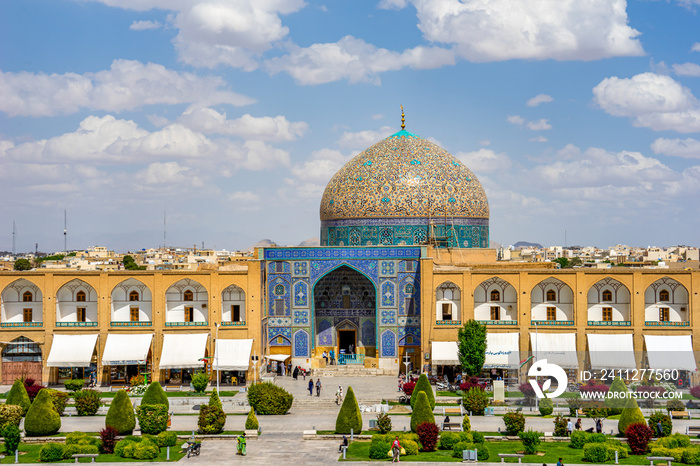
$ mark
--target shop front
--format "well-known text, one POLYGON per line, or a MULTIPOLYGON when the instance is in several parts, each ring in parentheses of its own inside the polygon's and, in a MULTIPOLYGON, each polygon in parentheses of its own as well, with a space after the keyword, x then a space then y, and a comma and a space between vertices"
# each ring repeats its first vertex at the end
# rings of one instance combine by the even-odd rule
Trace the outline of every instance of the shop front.
POLYGON ((146 384, 152 380, 151 373, 151 345, 153 337, 152 333, 145 334, 109 334, 106 342, 102 360, 102 364, 108 371, 109 380, 107 382, 111 384, 129 384, 132 377, 140 375, 144 377, 146 384))
POLYGON ((679 387, 690 385, 692 376, 697 373, 696 359, 694 355, 691 335, 643 335, 646 349, 645 368, 654 370, 655 377, 660 376, 666 381, 673 383, 679 387))
POLYGON ((246 384, 247 372, 250 366, 251 355, 253 339, 245 339, 235 340, 218 339, 215 345, 215 354, 213 362, 212 369, 218 373, 220 385, 245 386, 246 384))
POLYGON ((291 357, 291 354, 275 354, 266 356, 265 357, 267 360, 267 373, 272 373, 278 375, 288 375, 289 373, 287 365, 288 361, 291 357))
POLYGON ((181 385, 186 385, 191 383, 192 376, 198 372, 206 370, 207 342, 209 334, 205 333, 198 334, 164 334, 163 339, 163 343, 159 367, 161 371, 161 378, 166 384, 181 385))
POLYGON ((578 377, 578 357, 576 349, 576 333, 552 333, 536 332, 530 333, 531 345, 531 350, 535 361, 546 359, 548 363, 557 365, 564 369, 570 382, 576 381, 578 377))
POLYGON ((99 334, 54 334, 52 343, 46 365, 49 367, 56 368, 51 377, 53 383, 61 384, 68 380, 82 378, 88 380, 90 375, 96 373, 97 361, 97 350, 96 346, 99 334))
POLYGON ((505 385, 512 385, 517 384, 518 380, 519 356, 519 333, 493 333, 489 332, 487 335, 487 348, 485 354, 485 360, 481 376, 485 381, 503 380, 505 385))
POLYGON ((457 375, 461 373, 461 367, 458 354, 458 345, 456 341, 448 342, 435 341, 431 343, 431 368, 430 375, 440 378, 446 377, 450 382, 454 382, 457 375))

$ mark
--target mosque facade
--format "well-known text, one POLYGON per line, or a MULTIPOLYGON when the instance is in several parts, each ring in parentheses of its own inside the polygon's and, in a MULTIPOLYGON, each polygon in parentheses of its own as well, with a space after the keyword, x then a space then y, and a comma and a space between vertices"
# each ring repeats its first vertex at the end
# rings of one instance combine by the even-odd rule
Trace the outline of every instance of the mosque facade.
POLYGON ((167 384, 185 383, 194 370, 204 369, 223 383, 240 384, 258 378, 271 361, 316 369, 325 365, 321 352, 332 350, 343 364, 355 364, 374 373, 396 374, 408 367, 429 372, 456 364, 454 348, 460 326, 471 318, 484 323, 488 332, 487 369, 503 377, 522 378, 521 360, 538 351, 555 359, 577 379, 581 370, 605 366, 611 354, 623 353, 629 356, 613 363, 617 368, 673 365, 689 374, 697 370, 694 356, 700 347, 693 331, 700 318, 700 276, 699 272, 644 269, 555 269, 553 264, 500 262, 489 245, 489 207, 485 192, 475 175, 455 157, 434 144, 403 129, 357 155, 332 178, 323 195, 320 208, 321 247, 259 247, 240 270, 100 272, 58 271, 5 272, 0 274, 2 364, 0 370, 1 383, 11 383, 15 376, 28 375, 49 384, 95 372, 100 384, 121 384, 140 373, 167 384), (653 354, 668 347, 683 352, 664 362, 653 354))

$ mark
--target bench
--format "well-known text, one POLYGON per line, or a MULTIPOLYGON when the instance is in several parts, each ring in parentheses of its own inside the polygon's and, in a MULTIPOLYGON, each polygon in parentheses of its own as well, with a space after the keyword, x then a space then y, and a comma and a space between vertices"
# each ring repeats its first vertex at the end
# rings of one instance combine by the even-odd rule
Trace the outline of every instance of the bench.
POLYGON ((98 455, 99 454, 73 454, 72 457, 75 458, 75 463, 78 463, 80 458, 91 458, 91 462, 94 463, 95 459, 98 455))
POLYGON ((459 416, 463 415, 462 406, 458 406, 460 407, 443 407, 443 415, 448 416, 452 415, 453 416, 459 416))
POLYGON ((461 431, 462 427, 461 423, 457 422, 442 422, 441 425, 441 430, 453 430, 453 429, 461 431))
POLYGON ((110 388, 110 392, 122 390, 128 390, 129 386, 123 385, 111 385, 110 388))
POLYGON ((505 463, 505 458, 518 458, 518 463, 522 463, 523 454, 515 454, 499 453, 498 455, 501 460, 501 463, 505 463))
POLYGON ((700 435, 700 426, 686 426, 686 435, 700 435))
POLYGON ((181 391, 181 385, 166 385, 165 389, 166 393, 168 391, 181 391))
POLYGON ((690 419, 690 416, 688 412, 686 411, 670 411, 670 414, 672 418, 686 418, 690 419))
POLYGON ((674 457, 657 457, 647 456, 646 459, 650 461, 650 466, 654 466, 654 461, 667 461, 668 466, 672 466, 672 461, 674 461, 674 457))

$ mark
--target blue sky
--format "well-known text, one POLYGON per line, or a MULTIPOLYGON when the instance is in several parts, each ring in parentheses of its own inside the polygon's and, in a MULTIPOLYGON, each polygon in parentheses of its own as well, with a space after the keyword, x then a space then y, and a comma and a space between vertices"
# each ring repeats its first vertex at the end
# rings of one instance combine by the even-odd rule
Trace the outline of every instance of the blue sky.
POLYGON ((605 247, 621 243, 639 246, 698 245, 700 184, 700 0, 637 1, 601 0, 519 2, 508 0, 387 0, 365 1, 241 0, 6 0, 0 3, 0 152, 0 250, 12 248, 12 221, 17 222, 17 251, 62 249, 63 209, 68 211, 69 249, 100 245, 124 251, 163 244, 163 212, 167 209, 169 245, 240 249, 267 237, 281 244, 296 244, 319 233, 318 208, 323 189, 334 173, 353 156, 399 129, 401 104, 405 108, 407 129, 438 144, 465 162, 485 186, 491 209, 491 240, 507 245, 522 240, 550 245, 573 244, 605 247))

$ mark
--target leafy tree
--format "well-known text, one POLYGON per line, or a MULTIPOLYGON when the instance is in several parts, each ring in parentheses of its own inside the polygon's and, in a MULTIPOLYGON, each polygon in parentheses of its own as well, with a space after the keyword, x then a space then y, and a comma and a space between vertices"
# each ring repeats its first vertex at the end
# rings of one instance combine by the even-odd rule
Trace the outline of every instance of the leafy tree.
POLYGON ((478 376, 481 372, 485 359, 485 353, 487 348, 486 337, 486 326, 481 324, 475 320, 469 319, 459 331, 458 338, 458 353, 461 366, 463 372, 470 376, 478 376))
POLYGON ((26 271, 31 270, 32 266, 29 260, 27 259, 17 259, 14 264, 14 270, 21 271, 26 271))
POLYGON ((336 434, 350 434, 352 428, 354 434, 360 434, 362 429, 362 418, 358 403, 353 391, 352 387, 348 387, 347 393, 337 417, 335 430, 336 434))
POLYGON ((581 266, 583 263, 582 259, 579 257, 574 257, 570 260, 569 265, 570 267, 581 266))
POLYGON ((147 268, 144 266, 139 266, 131 255, 125 255, 122 260, 124 266, 126 270, 144 270, 147 268))
POLYGON ((246 420, 245 427, 246 430, 257 430, 259 427, 259 423, 256 416, 253 408, 251 408, 246 420))
POLYGON ((421 374, 418 380, 413 389, 411 398, 410 403, 412 408, 415 409, 415 405, 417 400, 417 393, 421 391, 425 392, 429 402, 431 410, 435 408, 435 397, 431 386, 426 374, 421 374))
POLYGON ((571 266, 570 263, 569 259, 565 257, 559 257, 554 260, 554 262, 559 264, 560 266, 560 268, 567 268, 571 266))

